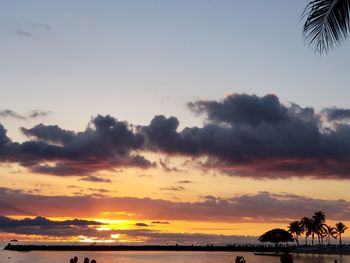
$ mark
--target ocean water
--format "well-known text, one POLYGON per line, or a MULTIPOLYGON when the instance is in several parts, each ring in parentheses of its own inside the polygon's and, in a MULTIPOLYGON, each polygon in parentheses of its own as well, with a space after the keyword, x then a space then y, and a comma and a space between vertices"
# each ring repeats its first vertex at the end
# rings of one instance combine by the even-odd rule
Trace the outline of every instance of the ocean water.
MULTIPOLYGON (((69 251, 57 252, 45 251, 23 252, 6 251, 2 250, 0 253, 0 263, 65 263, 65 262, 69 263, 69 259, 77 255, 79 259, 78 263, 83 262, 84 257, 89 257, 90 260, 95 259, 99 263, 169 263, 229 263, 234 262, 236 255, 244 256, 247 263, 276 263, 280 262, 278 257, 270 256, 257 256, 249 252, 159 252, 145 251, 136 252, 132 251, 104 252, 81 252, 69 251)), ((301 254, 297 255, 293 255, 294 263, 334 263, 335 258, 338 263, 350 263, 350 255, 312 255, 301 254)))

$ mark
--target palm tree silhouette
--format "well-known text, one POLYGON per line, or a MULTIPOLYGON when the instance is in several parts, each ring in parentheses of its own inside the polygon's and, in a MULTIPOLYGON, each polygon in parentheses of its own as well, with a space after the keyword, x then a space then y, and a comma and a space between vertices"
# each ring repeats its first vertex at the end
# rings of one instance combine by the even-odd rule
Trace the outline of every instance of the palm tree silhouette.
POLYGON ((294 221, 290 223, 288 227, 288 231, 293 235, 297 244, 298 247, 299 245, 298 237, 303 233, 303 228, 301 222, 297 221, 294 221))
POLYGON ((293 235, 298 247, 299 245, 298 239, 304 232, 305 236, 305 244, 307 247, 307 239, 311 234, 312 240, 312 245, 314 245, 314 238, 316 234, 318 238, 318 244, 323 245, 324 237, 328 241, 328 245, 330 245, 330 241, 331 237, 336 238, 339 236, 339 245, 342 245, 342 234, 349 228, 342 223, 343 222, 339 222, 333 227, 325 224, 326 218, 325 213, 321 210, 315 212, 311 218, 307 217, 303 217, 300 221, 293 221, 289 224, 288 228, 288 232, 293 235))
POLYGON ((321 244, 321 239, 322 237, 322 242, 323 244, 323 239, 322 234, 325 230, 325 213, 322 211, 316 211, 312 217, 313 223, 313 230, 316 235, 317 235, 319 243, 320 246, 321 244))
POLYGON ((301 226, 305 235, 305 245, 307 245, 307 238, 312 234, 313 230, 313 224, 312 219, 307 217, 303 217, 300 222, 301 224, 301 226))
POLYGON ((327 225, 326 226, 325 231, 326 229, 325 234, 326 240, 328 241, 328 245, 330 245, 330 241, 331 237, 336 238, 337 231, 336 231, 334 227, 327 225))
POLYGON ((303 36, 310 46, 312 46, 316 52, 323 53, 327 53, 329 49, 334 47, 336 45, 340 45, 341 41, 348 37, 349 29, 350 0, 312 0, 306 7, 302 16, 307 17, 303 29, 303 36))
POLYGON ((339 236, 339 245, 343 245, 342 244, 341 234, 345 232, 346 228, 347 229, 349 228, 345 226, 342 222, 338 222, 337 224, 336 222, 335 229, 337 233, 337 236, 339 236))

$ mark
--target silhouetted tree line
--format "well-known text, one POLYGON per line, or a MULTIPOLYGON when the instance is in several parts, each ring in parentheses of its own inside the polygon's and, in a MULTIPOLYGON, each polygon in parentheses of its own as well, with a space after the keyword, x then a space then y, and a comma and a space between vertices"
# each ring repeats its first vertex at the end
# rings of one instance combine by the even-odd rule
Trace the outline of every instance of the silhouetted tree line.
POLYGON ((299 220, 294 221, 289 224, 288 228, 288 232, 292 234, 298 246, 299 246, 299 237, 304 236, 305 240, 305 245, 308 245, 308 238, 311 237, 311 243, 313 246, 316 237, 319 245, 324 245, 324 239, 329 246, 331 238, 339 239, 339 245, 342 245, 342 234, 349 228, 341 222, 336 223, 334 227, 326 224, 326 217, 324 211, 316 211, 312 217, 304 217, 299 220))

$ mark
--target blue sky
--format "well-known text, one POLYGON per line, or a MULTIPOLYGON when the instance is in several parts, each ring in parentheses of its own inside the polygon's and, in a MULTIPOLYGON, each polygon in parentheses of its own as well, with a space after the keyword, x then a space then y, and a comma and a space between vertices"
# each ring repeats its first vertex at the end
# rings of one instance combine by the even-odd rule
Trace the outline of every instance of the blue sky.
POLYGON ((181 119, 183 125, 193 125, 199 123, 184 106, 186 102, 196 99, 218 99, 233 92, 263 95, 270 93, 276 93, 284 103, 290 101, 319 108, 325 106, 348 106, 349 90, 347 86, 349 68, 349 45, 346 41, 343 46, 321 57, 308 48, 302 40, 302 23, 299 18, 308 1, 255 1, 37 1, 2 1, 0 15, 1 70, 0 74, 2 95, 0 101, 2 107, 22 112, 34 109, 49 110, 54 113, 47 121, 58 122, 68 128, 81 129, 86 125, 86 120, 97 113, 108 114, 140 124, 145 124, 156 114, 174 115, 181 119))

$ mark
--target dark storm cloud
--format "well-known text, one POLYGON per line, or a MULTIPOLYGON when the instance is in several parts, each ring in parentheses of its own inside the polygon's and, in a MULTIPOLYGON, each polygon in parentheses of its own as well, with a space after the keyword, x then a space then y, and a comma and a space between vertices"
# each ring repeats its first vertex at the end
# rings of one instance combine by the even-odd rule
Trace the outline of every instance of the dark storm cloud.
POLYGON ((333 107, 334 108, 328 108, 323 111, 328 119, 331 121, 346 120, 350 120, 350 109, 345 109, 333 107))
POLYGON ((57 126, 47 126, 40 124, 30 129, 21 128, 24 134, 35 139, 19 143, 12 142, 7 136, 4 127, 0 125, 0 159, 4 161, 16 162, 36 173, 43 173, 63 176, 68 175, 91 175, 93 172, 101 170, 112 170, 119 167, 133 167, 146 168, 153 165, 142 156, 132 152, 141 148, 144 140, 142 136, 133 131, 132 127, 125 122, 121 122, 110 116, 98 116, 92 120, 89 127, 84 131, 79 133, 62 129, 57 126))
MULTIPOLYGON (((309 107, 303 108, 296 104, 282 105, 276 95, 267 95, 263 97, 243 94, 231 94, 221 101, 197 101, 188 104, 193 111, 206 115, 206 122, 203 127, 188 127, 178 131, 179 121, 174 117, 167 118, 161 115, 157 116, 142 130, 151 149, 171 155, 206 156, 208 160, 202 164, 202 168, 211 169, 218 169, 232 176, 248 176, 256 178, 282 178, 294 176, 300 177, 305 176, 320 178, 348 179, 350 175, 350 125, 345 124, 329 125, 322 120, 322 114, 309 107)), ((328 118, 329 122, 333 120, 328 118)))
POLYGON ((7 131, 4 127, 4 126, 0 124, 0 160, 5 160, 10 157, 9 156, 13 150, 14 146, 13 148, 14 144, 11 141, 6 135, 7 131))
POLYGON ((288 194, 275 194, 267 192, 260 192, 250 195, 246 194, 234 196, 230 198, 221 198, 213 196, 207 196, 198 201, 192 202, 177 202, 159 199, 127 197, 98 197, 89 195, 81 196, 48 196, 36 194, 29 194, 16 190, 5 188, 0 188, 0 200, 5 200, 14 207, 16 207, 16 210, 10 210, 6 207, 0 206, 0 214, 7 216, 26 216, 25 211, 30 211, 31 215, 35 214, 47 217, 98 218, 102 216, 107 219, 132 219, 141 222, 147 220, 157 221, 182 220, 188 220, 218 222, 230 222, 234 221, 249 222, 288 222, 292 219, 298 219, 304 216, 311 216, 315 211, 322 210, 326 213, 327 219, 340 220, 350 220, 350 203, 346 200, 334 200, 316 199, 307 197, 288 194), (104 212, 111 212, 110 216, 104 212), (115 216, 112 212, 118 212, 115 216))
MULTIPOLYGON (((149 125, 142 128, 143 131, 146 137, 149 141, 148 146, 151 150, 161 150, 170 153, 183 152, 186 146, 184 140, 177 131, 176 131, 179 125, 179 121, 175 117, 171 117, 167 118, 162 115, 158 115, 154 117, 149 125)), ((190 144, 187 151, 191 152, 191 146, 190 144)))
POLYGON ((76 133, 66 130, 62 129, 56 125, 48 125, 38 124, 32 128, 28 129, 22 127, 21 130, 23 134, 29 137, 33 137, 50 143, 58 143, 64 145, 70 143, 75 137, 76 139, 76 133))
POLYGON ((231 124, 232 123, 239 124, 258 125, 264 123, 277 123, 288 119, 287 109, 280 103, 278 98, 274 95, 268 95, 261 97, 254 95, 241 94, 227 96, 223 101, 197 101, 188 103, 188 107, 195 112, 200 113, 206 113, 208 120, 212 122, 222 123, 223 122, 231 124))
MULTIPOLYGON (((260 96, 243 94, 232 94, 221 100, 201 100, 188 103, 189 108, 196 113, 204 115, 206 120, 202 127, 187 127, 179 129, 180 121, 175 117, 155 116, 147 126, 133 126, 109 116, 98 116, 92 119, 87 129, 80 132, 69 131, 54 125, 39 124, 31 128, 21 128, 22 132, 30 139, 22 143, 12 142, 6 135, 6 130, 0 125, 0 161, 16 162, 34 172, 64 176, 69 175, 93 176, 95 171, 112 170, 122 167, 134 167, 147 168, 155 165, 142 156, 142 152, 147 151, 155 152, 165 155, 160 157, 160 168, 167 172, 174 171, 179 172, 178 167, 170 167, 167 158, 172 155, 187 156, 204 171, 214 169, 231 176, 237 176, 257 178, 277 178, 304 177, 338 179, 348 179, 350 175, 350 123, 338 121, 349 118, 350 109, 329 108, 316 112, 312 107, 301 107, 294 103, 282 104, 276 95, 260 96)), ((94 177, 88 177, 92 180, 96 181, 94 177)))
POLYGON ((56 237, 69 237, 81 235, 98 235, 98 231, 94 227, 102 225, 100 222, 78 219, 59 221, 50 220, 44 217, 39 216, 33 219, 29 218, 22 219, 18 220, 3 216, 0 216, 0 232, 4 232, 9 233, 27 235, 40 235, 56 237))
MULTIPOLYGON (((310 148, 309 146, 314 144, 321 134, 317 126, 319 122, 312 109, 303 109, 294 105, 288 108, 280 104, 275 103, 280 110, 275 109, 276 112, 282 112, 274 117, 263 113, 257 116, 253 114, 246 114, 244 119, 234 118, 228 119, 225 111, 221 119, 218 117, 219 112, 213 117, 211 111, 211 106, 206 107, 202 104, 201 112, 208 114, 208 123, 200 128, 196 127, 186 128, 178 132, 177 129, 179 123, 175 117, 166 118, 163 116, 156 116, 151 122, 149 126, 145 127, 145 132, 150 141, 150 147, 155 147, 159 150, 171 153, 187 154, 192 155, 207 155, 220 158, 224 160, 241 161, 273 157, 307 157, 308 155, 312 157, 318 157, 318 151, 317 144, 310 148), (216 123, 219 119, 225 123, 216 123), (305 147, 304 142, 309 142, 305 147), (297 146, 294 142, 298 142, 297 146)), ((227 99, 222 102, 223 109, 227 107, 229 102, 236 104, 236 99, 229 100, 227 99)), ((238 108, 238 112, 244 111, 245 109, 239 99, 239 103, 232 108, 238 108)), ((258 104, 259 109, 265 104, 258 104)), ((234 98, 242 95, 231 95, 234 98)), ((274 100, 268 99, 274 101, 278 100, 276 96, 274 100)), ((208 103, 215 103, 219 105, 218 102, 209 102, 208 103)), ((196 102, 198 104, 205 102, 196 102)))
POLYGON ((97 225, 101 225, 101 223, 100 222, 85 220, 74 219, 72 220, 56 221, 50 220, 44 217, 39 216, 33 219, 29 218, 27 218, 20 220, 12 219, 8 217, 4 216, 0 216, 0 229, 7 228, 17 227, 36 226, 48 227, 49 226, 78 226, 97 225))

